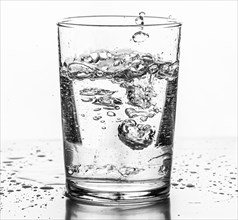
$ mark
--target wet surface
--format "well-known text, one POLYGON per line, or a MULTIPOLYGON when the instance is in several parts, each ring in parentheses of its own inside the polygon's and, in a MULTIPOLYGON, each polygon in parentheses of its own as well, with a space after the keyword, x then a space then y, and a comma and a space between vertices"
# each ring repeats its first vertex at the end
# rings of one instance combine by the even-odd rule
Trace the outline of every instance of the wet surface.
POLYGON ((237 176, 237 146, 236 139, 228 138, 221 139, 182 139, 175 142, 172 176, 170 200, 162 202, 145 207, 124 207, 123 209, 119 207, 102 207, 90 206, 76 203, 68 199, 64 195, 64 182, 63 145, 61 141, 25 141, 7 142, 1 144, 1 163, 0 172, 1 176, 0 189, 1 205, 0 203, 1 219, 114 219, 237 219, 237 203, 238 199, 237 176))

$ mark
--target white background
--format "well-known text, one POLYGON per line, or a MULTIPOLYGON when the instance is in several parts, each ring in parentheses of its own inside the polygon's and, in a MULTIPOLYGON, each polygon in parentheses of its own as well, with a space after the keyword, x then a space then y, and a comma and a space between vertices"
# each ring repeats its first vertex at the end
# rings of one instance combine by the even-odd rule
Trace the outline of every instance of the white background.
POLYGON ((148 15, 167 16, 171 15, 183 23, 182 31, 179 84, 176 126, 176 137, 220 137, 237 135, 237 1, 137 1, 118 1, 107 1, 103 2, 95 1, 38 1, 2 1, 1 6, 1 139, 57 139, 62 137, 61 128, 61 121, 58 66, 57 30, 56 22, 67 16, 102 14, 131 14, 136 15, 142 10, 148 15))

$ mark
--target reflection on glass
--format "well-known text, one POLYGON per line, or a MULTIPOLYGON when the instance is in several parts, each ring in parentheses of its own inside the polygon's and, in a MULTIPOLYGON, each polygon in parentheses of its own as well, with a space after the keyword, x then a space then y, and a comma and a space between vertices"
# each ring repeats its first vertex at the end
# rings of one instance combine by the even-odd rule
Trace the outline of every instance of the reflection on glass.
POLYGON ((166 199, 166 200, 149 205, 140 207, 140 206, 113 206, 109 207, 105 206, 95 206, 91 205, 81 204, 67 198, 66 203, 66 211, 65 220, 81 219, 85 220, 89 219, 102 220, 114 220, 118 219, 122 220, 126 219, 127 220, 146 219, 167 220, 171 220, 170 209, 170 199, 166 199))

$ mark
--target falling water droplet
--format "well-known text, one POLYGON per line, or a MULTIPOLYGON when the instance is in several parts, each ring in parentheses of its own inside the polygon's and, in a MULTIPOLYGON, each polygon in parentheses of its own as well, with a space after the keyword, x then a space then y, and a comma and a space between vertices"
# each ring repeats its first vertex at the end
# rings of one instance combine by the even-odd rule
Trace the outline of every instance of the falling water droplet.
POLYGON ((145 12, 141 12, 140 11, 139 16, 144 17, 145 16, 145 12))
POLYGON ((135 33, 132 37, 133 41, 137 43, 139 43, 144 42, 148 37, 149 39, 149 34, 147 33, 141 32, 143 31, 139 31, 135 33))
POLYGON ((142 32, 142 31, 144 27, 143 27, 145 23, 144 20, 145 13, 144 12, 140 12, 138 17, 136 17, 135 22, 140 28, 141 30, 137 32, 132 36, 132 40, 137 43, 139 43, 144 42, 148 37, 149 39, 149 34, 144 32, 142 32))
POLYGON ((136 17, 135 22, 137 25, 143 26, 144 24, 144 19, 145 13, 144 12, 140 12, 138 17, 136 17))

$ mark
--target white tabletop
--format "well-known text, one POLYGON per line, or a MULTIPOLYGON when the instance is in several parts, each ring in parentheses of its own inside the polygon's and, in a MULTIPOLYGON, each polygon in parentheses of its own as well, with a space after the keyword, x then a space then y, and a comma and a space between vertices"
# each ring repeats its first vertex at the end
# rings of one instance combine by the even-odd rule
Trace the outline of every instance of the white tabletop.
POLYGON ((172 183, 170 199, 147 207, 137 207, 122 209, 119 207, 101 207, 85 205, 73 202, 64 196, 64 180, 63 147, 62 141, 58 140, 20 141, 9 141, 1 144, 1 190, 0 194, 1 198, 1 219, 93 219, 158 219, 231 219, 237 219, 237 205, 238 201, 237 178, 237 138, 212 138, 194 139, 190 139, 175 139, 172 178, 172 183))

